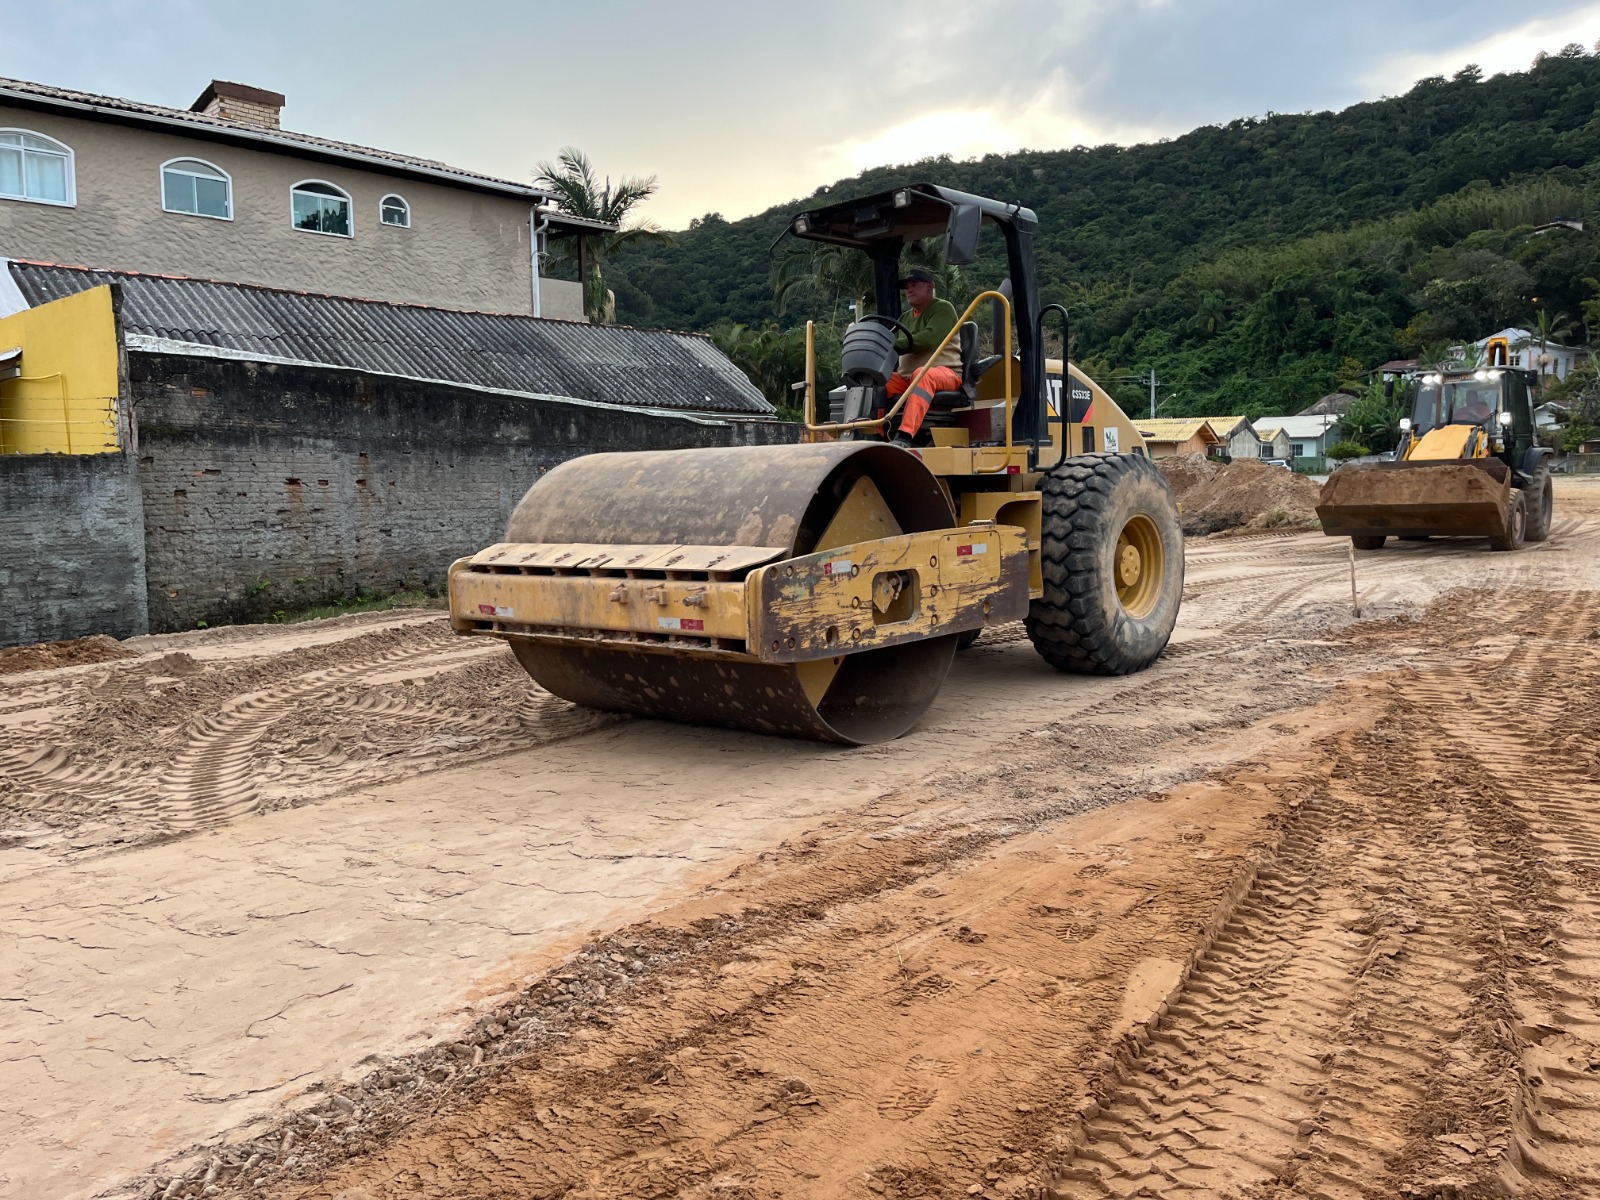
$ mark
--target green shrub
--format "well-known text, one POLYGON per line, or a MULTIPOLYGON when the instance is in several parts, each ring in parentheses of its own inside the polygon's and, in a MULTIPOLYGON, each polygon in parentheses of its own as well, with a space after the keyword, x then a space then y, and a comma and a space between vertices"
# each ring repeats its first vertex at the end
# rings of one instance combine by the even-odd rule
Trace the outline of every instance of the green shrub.
POLYGON ((1325 456, 1338 462, 1342 462, 1365 456, 1371 453, 1368 447, 1352 441, 1343 441, 1334 444, 1328 448, 1325 456))

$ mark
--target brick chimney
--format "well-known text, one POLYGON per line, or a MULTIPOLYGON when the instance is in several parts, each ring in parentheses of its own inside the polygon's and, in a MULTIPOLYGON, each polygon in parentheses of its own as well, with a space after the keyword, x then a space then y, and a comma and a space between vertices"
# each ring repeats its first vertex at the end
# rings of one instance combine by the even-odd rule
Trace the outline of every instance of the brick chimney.
POLYGON ((280 112, 287 100, 283 94, 233 82, 213 80, 191 106, 190 110, 255 128, 276 129, 280 127, 280 112))

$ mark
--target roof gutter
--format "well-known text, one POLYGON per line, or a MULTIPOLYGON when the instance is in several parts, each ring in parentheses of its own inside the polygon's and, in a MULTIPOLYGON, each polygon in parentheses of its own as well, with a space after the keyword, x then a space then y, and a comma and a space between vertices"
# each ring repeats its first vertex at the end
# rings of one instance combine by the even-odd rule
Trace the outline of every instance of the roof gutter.
POLYGON ((272 152, 290 153, 336 161, 347 161, 390 173, 431 179, 451 185, 544 202, 551 198, 549 193, 531 186, 454 173, 356 151, 336 149, 236 127, 214 125, 183 119, 49 96, 0 87, 0 100, 31 107, 65 110, 125 123, 151 125, 184 131, 188 134, 221 141, 253 143, 272 152))

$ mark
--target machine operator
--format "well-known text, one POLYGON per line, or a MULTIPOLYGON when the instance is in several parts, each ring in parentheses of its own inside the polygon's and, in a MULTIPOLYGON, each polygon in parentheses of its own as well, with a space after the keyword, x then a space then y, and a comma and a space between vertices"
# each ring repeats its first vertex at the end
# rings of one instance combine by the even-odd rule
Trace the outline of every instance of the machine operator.
MULTIPOLYGON (((956 324, 957 312, 949 301, 937 298, 933 274, 924 269, 915 267, 901 281, 910 310, 900 318, 911 334, 912 350, 900 356, 896 372, 887 380, 887 394, 891 403, 909 388, 913 377, 956 324)), ((908 448, 917 436, 936 392, 959 390, 962 384, 959 368, 961 361, 957 339, 952 338, 910 392, 893 439, 895 444, 908 448)))

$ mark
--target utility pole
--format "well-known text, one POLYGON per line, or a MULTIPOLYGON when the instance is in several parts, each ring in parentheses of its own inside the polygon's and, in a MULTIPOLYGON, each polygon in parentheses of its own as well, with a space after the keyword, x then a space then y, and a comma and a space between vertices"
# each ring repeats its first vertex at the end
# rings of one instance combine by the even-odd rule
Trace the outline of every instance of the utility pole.
POLYGON ((1156 394, 1158 381, 1155 369, 1151 367, 1148 377, 1148 383, 1150 391, 1150 417, 1152 420, 1156 418, 1157 410, 1157 398, 1156 394))

